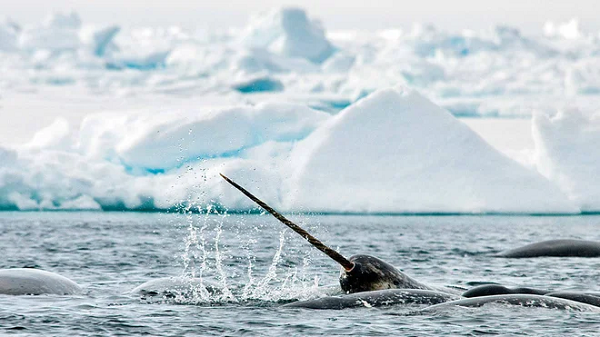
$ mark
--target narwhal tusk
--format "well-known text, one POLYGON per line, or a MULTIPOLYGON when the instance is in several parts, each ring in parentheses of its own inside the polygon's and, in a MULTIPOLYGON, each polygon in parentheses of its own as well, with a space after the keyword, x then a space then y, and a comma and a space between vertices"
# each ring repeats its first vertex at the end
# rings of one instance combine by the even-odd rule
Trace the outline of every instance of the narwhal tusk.
POLYGON ((236 188, 257 204, 270 213, 276 218, 304 238, 311 244, 338 263, 347 271, 353 270, 354 264, 334 250, 328 247, 319 240, 275 210, 239 185, 224 175, 220 174, 225 180, 236 188))

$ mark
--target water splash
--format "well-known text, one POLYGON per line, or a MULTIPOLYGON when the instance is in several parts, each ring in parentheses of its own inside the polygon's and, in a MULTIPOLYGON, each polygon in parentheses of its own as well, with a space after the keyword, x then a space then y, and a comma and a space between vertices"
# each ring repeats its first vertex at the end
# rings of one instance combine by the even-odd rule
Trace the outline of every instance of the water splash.
POLYGON ((251 292, 249 293, 247 298, 262 298, 269 294, 272 289, 269 288, 269 283, 273 280, 277 278, 277 266, 281 259, 281 255, 285 241, 285 234, 286 230, 282 230, 280 234, 279 246, 273 257, 272 262, 269 268, 267 273, 262 280, 258 282, 251 292))
POLYGON ((220 282, 221 291, 222 295, 222 299, 229 300, 237 302, 237 300, 229 288, 227 282, 227 276, 223 268, 223 257, 219 248, 219 243, 222 233, 222 220, 217 227, 217 232, 214 245, 215 253, 215 262, 216 270, 218 275, 217 277, 220 282))
POLYGON ((257 249, 261 249, 256 237, 261 237, 260 226, 254 226, 250 232, 245 228, 247 224, 242 221, 236 224, 228 223, 228 215, 210 207, 198 213, 190 212, 188 206, 185 217, 187 223, 182 255, 183 269, 178 281, 178 285, 184 284, 173 296, 169 296, 167 300, 180 304, 215 305, 226 303, 242 303, 256 302, 273 303, 320 297, 331 290, 319 287, 319 278, 311 274, 310 258, 304 256, 298 266, 286 259, 286 229, 279 231, 279 241, 272 255, 269 266, 266 271, 257 264, 257 249), (246 265, 243 272, 239 272, 240 261, 246 265), (244 242, 239 247, 225 242, 244 242), (238 230, 237 236, 231 237, 238 230), (244 235, 251 236, 244 240, 244 235))
MULTIPOLYGON (((182 267, 179 276, 158 284, 162 287, 163 300, 180 304, 217 305, 224 303, 243 303, 260 301, 266 303, 314 298, 323 295, 323 289, 319 287, 319 278, 315 276, 311 266, 310 251, 303 246, 300 261, 295 262, 294 258, 288 259, 289 252, 294 246, 286 241, 287 229, 279 231, 279 241, 266 261, 263 238, 272 238, 273 229, 261 223, 249 227, 243 216, 239 221, 231 222, 228 213, 217 208, 212 200, 206 205, 204 185, 207 179, 206 170, 196 166, 181 172, 179 179, 189 179, 185 176, 191 174, 198 184, 194 190, 189 190, 186 197, 178 203, 178 212, 183 215, 184 222, 173 223, 184 233, 181 254, 176 257, 182 267)), ((180 145, 181 152, 187 151, 182 138, 180 145)))

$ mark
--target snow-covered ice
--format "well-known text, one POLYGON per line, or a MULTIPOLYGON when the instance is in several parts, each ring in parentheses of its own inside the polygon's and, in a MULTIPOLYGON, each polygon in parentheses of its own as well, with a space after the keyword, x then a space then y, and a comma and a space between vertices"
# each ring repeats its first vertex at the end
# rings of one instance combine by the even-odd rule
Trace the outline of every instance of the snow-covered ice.
POLYGON ((301 105, 278 103, 192 109, 184 111, 139 111, 97 114, 86 117, 77 130, 61 119, 37 133, 30 142, 13 150, 2 149, 3 164, 0 168, 0 206, 10 209, 88 209, 166 209, 189 203, 202 207, 210 205, 241 210, 255 208, 251 202, 222 182, 217 173, 229 175, 284 211, 419 213, 578 213, 580 203, 534 170, 525 167, 498 152, 452 115, 413 90, 398 87, 377 91, 333 116, 301 105))
POLYGON ((525 36, 517 28, 501 26, 479 31, 446 32, 430 25, 418 25, 372 32, 354 31, 326 31, 326 23, 318 22, 318 15, 312 15, 299 8, 284 7, 254 16, 245 27, 223 31, 195 31, 174 27, 120 27, 113 25, 88 25, 76 13, 56 14, 38 24, 21 26, 8 20, 0 25, 0 67, 2 74, 0 88, 18 91, 31 91, 50 86, 78 86, 95 94, 120 95, 140 95, 174 93, 185 97, 201 94, 226 94, 240 91, 244 93, 275 91, 287 96, 299 96, 312 106, 337 111, 346 106, 329 107, 321 98, 334 96, 350 103, 375 90, 400 84, 416 89, 457 116, 530 117, 534 109, 548 114, 575 101, 586 110, 600 104, 600 84, 597 79, 600 72, 600 35, 584 31, 575 20, 565 23, 547 23, 538 36, 525 36))
POLYGON ((325 113, 310 109, 304 106, 284 103, 265 103, 252 107, 212 108, 190 109, 183 111, 157 111, 91 115, 83 120, 79 134, 79 152, 100 159, 120 162, 128 167, 150 170, 167 170, 180 166, 185 162, 218 157, 234 157, 244 150, 257 146, 267 141, 290 142, 304 138, 329 116, 325 113))
POLYGON ((304 138, 330 116, 325 113, 295 104, 271 102, 253 106, 217 107, 205 107, 180 111, 125 111, 94 114, 84 118, 79 128, 73 128, 62 117, 37 133, 32 140, 14 149, 0 148, 0 208, 28 210, 34 209, 168 209, 191 200, 201 206, 213 204, 242 209, 254 207, 247 200, 225 188, 218 176, 219 171, 228 172, 244 181, 254 178, 253 186, 273 193, 273 201, 279 198, 280 172, 273 171, 274 163, 284 159, 295 141, 304 138))
POLYGON ((533 133, 536 150, 536 160, 539 171, 557 184, 582 211, 600 211, 600 180, 598 176, 600 169, 600 113, 584 112, 577 109, 561 110, 552 117, 542 114, 535 114, 533 120, 533 133))
POLYGON ((126 27, 86 24, 76 13, 54 14, 38 24, 24 25, 10 21, 0 22, 0 200, 0 209, 168 209, 182 204, 211 205, 240 210, 253 209, 253 204, 221 182, 218 172, 226 173, 277 207, 287 211, 370 212, 468 212, 571 213, 600 211, 600 188, 593 176, 600 166, 598 115, 600 96, 600 34, 583 30, 576 20, 565 23, 547 23, 537 36, 525 36, 517 28, 501 26, 479 31, 446 32, 428 24, 377 31, 332 31, 313 14, 298 8, 280 8, 252 17, 246 26, 225 31, 187 30, 177 27, 126 27), (455 118, 532 118, 531 147, 496 150, 455 118))
POLYGON ((266 49, 283 56, 304 58, 316 63, 320 63, 327 59, 334 51, 334 48, 325 36, 325 33, 319 22, 310 20, 304 10, 299 8, 281 8, 252 18, 252 19, 243 36, 243 40, 244 44, 251 48, 255 48, 266 49))
POLYGON ((291 156, 291 165, 295 170, 292 180, 289 203, 293 207, 330 212, 406 212, 410 213, 463 212, 524 212, 539 213, 552 212, 565 213, 576 212, 577 208, 570 204, 559 189, 541 176, 499 153, 463 124, 448 113, 414 91, 397 88, 378 91, 341 112, 296 146, 291 156))

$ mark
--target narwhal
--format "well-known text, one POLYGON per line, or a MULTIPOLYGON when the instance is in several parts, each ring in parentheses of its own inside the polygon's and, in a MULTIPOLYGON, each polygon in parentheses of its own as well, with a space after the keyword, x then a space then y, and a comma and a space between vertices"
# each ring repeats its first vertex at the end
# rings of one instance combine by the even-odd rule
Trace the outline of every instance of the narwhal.
POLYGON ((73 281, 65 277, 55 273, 42 270, 27 268, 14 268, 12 269, 0 269, 0 294, 5 295, 42 295, 46 294, 61 295, 74 295, 81 292, 81 288, 73 281))
POLYGON ((353 255, 348 259, 329 247, 229 178, 224 175, 220 174, 225 180, 284 224, 293 230, 322 252, 341 265, 341 271, 339 280, 341 288, 345 294, 341 296, 330 296, 313 300, 296 302, 284 305, 288 307, 296 307, 316 309, 340 309, 354 307, 388 306, 398 304, 425 304, 432 305, 432 310, 448 308, 455 306, 479 306, 489 303, 502 303, 578 310, 600 312, 597 299, 591 294, 570 293, 566 294, 541 291, 523 291, 519 289, 503 291, 490 286, 460 295, 458 291, 450 288, 442 289, 434 288, 421 283, 406 275, 393 266, 378 258, 368 255, 353 255))
POLYGON ((281 222, 293 230, 305 239, 316 248, 320 250, 332 259, 341 265, 340 284, 343 291, 347 294, 368 291, 372 291, 390 289, 409 289, 434 290, 434 289, 413 279, 401 272, 393 266, 378 258, 368 255, 356 255, 352 256, 348 259, 336 251, 330 248, 296 224, 256 197, 248 191, 224 175, 220 174, 224 179, 249 198, 271 214, 281 222))
POLYGON ((557 240, 550 240, 529 244, 528 245, 502 252, 496 255, 497 257, 512 258, 523 258, 546 257, 600 257, 600 242, 595 241, 568 239, 561 239, 557 240))
MULTIPOLYGON (((457 298, 457 293, 451 290, 443 291, 423 284, 406 275, 390 264, 376 257, 368 255, 353 255, 348 259, 322 242, 302 228, 291 221, 248 191, 224 175, 220 174, 225 180, 284 224, 293 230, 322 252, 341 265, 341 271, 339 280, 342 291, 346 294, 370 293, 348 297, 341 301, 325 298, 314 301, 306 301, 304 307, 334 308, 349 307, 355 302, 362 306, 362 298, 365 294, 375 303, 383 302, 389 305, 393 302, 434 304, 457 298)), ((296 302, 287 306, 297 306, 302 303, 296 302)))

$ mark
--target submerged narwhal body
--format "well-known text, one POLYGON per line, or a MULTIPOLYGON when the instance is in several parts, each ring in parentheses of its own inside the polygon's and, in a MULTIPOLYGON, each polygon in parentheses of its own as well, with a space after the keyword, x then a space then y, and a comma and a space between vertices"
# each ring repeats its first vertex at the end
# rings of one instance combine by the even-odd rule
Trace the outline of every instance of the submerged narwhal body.
POLYGON ((348 294, 360 292, 391 289, 411 289, 432 290, 431 288, 418 282, 404 274, 391 265, 375 257, 367 255, 354 255, 349 260, 334 250, 328 247, 319 240, 291 221, 233 181, 222 174, 221 175, 224 179, 283 223, 299 234, 315 247, 340 264, 342 267, 340 278, 340 285, 343 291, 348 294))

